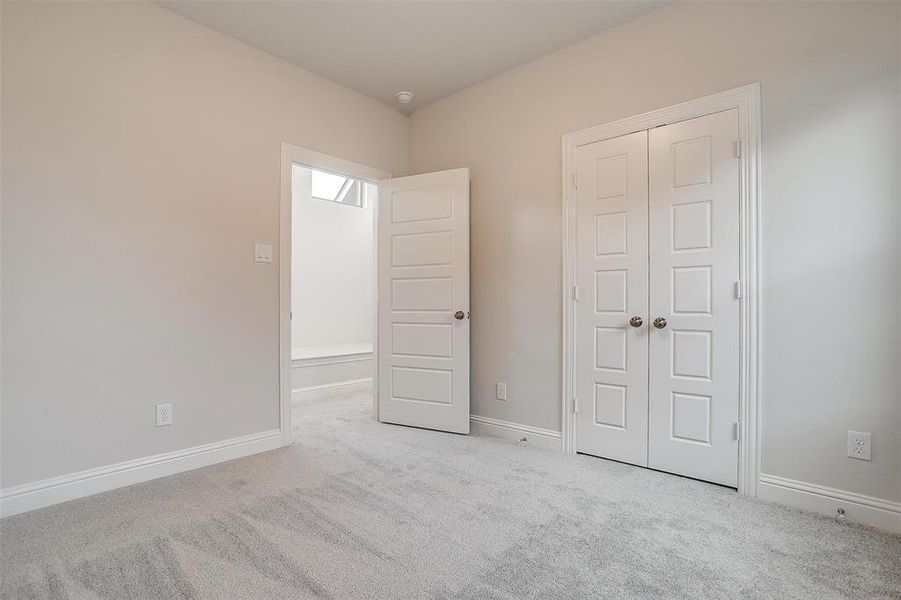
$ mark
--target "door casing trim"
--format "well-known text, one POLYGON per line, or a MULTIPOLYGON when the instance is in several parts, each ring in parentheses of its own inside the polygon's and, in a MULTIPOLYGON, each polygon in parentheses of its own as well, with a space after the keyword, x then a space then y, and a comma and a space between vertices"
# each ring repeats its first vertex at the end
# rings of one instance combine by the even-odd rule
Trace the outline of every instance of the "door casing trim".
MULTIPOLYGON (((343 175, 377 184, 382 180, 391 178, 392 173, 284 142, 281 145, 281 164, 278 261, 279 269, 279 417, 282 445, 292 444, 291 363, 291 301, 292 209, 292 166, 298 164, 343 175)), ((378 265, 377 242, 378 202, 373 206, 373 264, 375 269, 373 283, 374 302, 373 347, 378 348, 378 301, 375 280, 378 265)), ((377 352, 373 352, 373 416, 378 419, 377 367, 378 363, 377 352)))
POLYGON ((740 302, 739 458, 738 471, 738 490, 741 495, 756 496, 760 472, 760 447, 761 429, 759 403, 761 348, 759 333, 761 329, 761 283, 759 267, 761 250, 760 219, 761 125, 760 100, 760 83, 755 83, 563 135, 562 139, 563 255, 561 397, 563 452, 575 455, 575 435, 573 413, 575 353, 575 304, 573 291, 576 279, 574 168, 576 149, 580 146, 726 110, 737 109, 739 117, 739 137, 742 143, 740 162, 740 276, 743 287, 740 302))

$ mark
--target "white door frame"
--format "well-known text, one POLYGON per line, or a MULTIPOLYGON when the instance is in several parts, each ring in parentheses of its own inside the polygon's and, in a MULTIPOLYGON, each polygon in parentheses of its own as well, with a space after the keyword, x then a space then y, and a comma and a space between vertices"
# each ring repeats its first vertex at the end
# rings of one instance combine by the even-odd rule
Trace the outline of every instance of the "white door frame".
MULTIPOLYGON (((292 444, 291 389, 290 377, 291 367, 291 265, 292 243, 292 166, 298 164, 343 175, 376 184, 382 180, 391 178, 392 173, 287 143, 281 143, 281 177, 279 223, 279 390, 279 416, 282 445, 292 444)), ((372 283, 374 296, 373 349, 377 348, 378 338, 378 298, 375 283, 377 275, 377 239, 378 203, 373 208, 373 263, 376 269, 372 283)), ((378 356, 374 350, 373 355, 373 415, 378 416, 378 356)))
POLYGON ((576 148, 583 145, 731 109, 738 109, 741 146, 740 171, 740 276, 742 283, 740 305, 740 363, 738 492, 743 495, 756 496, 760 465, 759 381, 761 349, 759 339, 761 319, 759 260, 761 244, 760 228, 760 148, 761 140, 760 83, 752 84, 564 135, 562 139, 563 173, 563 246, 562 397, 563 447, 566 454, 575 454, 573 414, 575 331, 574 287, 576 279, 574 168, 576 148))

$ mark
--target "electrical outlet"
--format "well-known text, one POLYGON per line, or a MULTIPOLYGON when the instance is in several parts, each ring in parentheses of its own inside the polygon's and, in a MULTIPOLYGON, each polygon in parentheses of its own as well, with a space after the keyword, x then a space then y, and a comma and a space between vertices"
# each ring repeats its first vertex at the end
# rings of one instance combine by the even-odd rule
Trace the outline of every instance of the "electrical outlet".
POLYGON ((507 390, 506 387, 506 383, 498 382, 496 385, 496 399, 506 401, 507 397, 506 394, 507 390))
POLYGON ((871 433, 867 432, 847 431, 847 456, 855 459, 868 461, 872 460, 872 452, 871 433))
POLYGON ((156 427, 172 425, 173 419, 172 404, 158 404, 156 407, 156 427))

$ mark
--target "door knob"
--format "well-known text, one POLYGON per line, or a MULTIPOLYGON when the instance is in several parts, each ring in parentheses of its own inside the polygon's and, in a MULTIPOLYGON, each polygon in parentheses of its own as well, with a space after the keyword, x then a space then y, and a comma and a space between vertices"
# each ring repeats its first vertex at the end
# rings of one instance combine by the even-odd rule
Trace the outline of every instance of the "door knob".
POLYGON ((662 329, 666 327, 667 323, 666 319, 662 317, 657 317, 653 322, 654 327, 658 329, 662 329))
POLYGON ((460 320, 464 319, 465 315, 464 311, 460 310, 459 310, 454 313, 454 318, 458 320, 460 320))
POLYGON ((634 316, 629 320, 629 324, 633 327, 637 328, 642 326, 643 322, 643 319, 639 316, 634 316))

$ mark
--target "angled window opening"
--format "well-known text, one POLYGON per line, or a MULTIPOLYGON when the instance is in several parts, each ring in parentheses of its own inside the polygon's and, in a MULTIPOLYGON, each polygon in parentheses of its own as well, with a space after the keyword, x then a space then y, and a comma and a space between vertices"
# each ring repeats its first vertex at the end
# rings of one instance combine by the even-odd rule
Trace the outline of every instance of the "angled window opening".
POLYGON ((363 207, 363 196, 361 192, 361 182, 355 179, 311 168, 312 175, 311 182, 311 194, 313 198, 358 207, 363 207))

